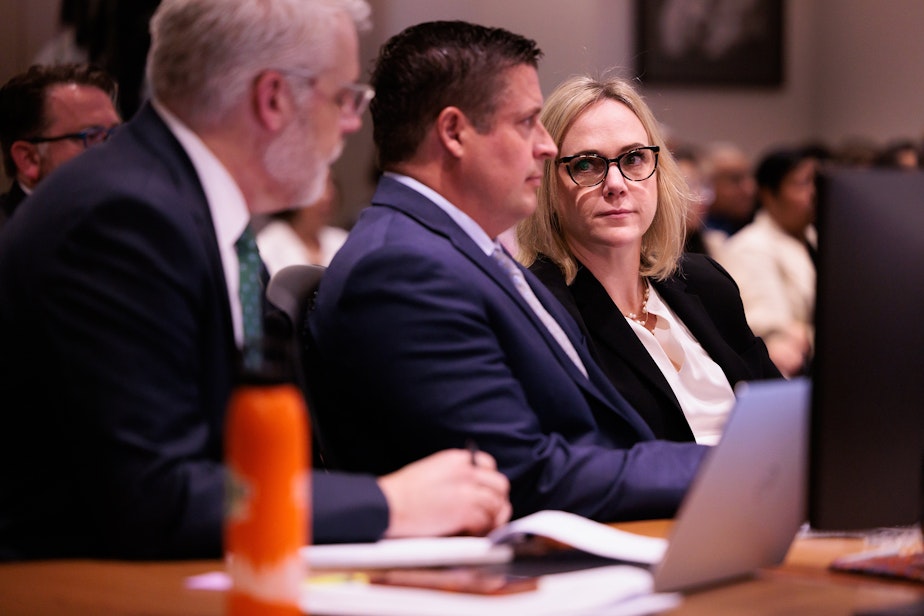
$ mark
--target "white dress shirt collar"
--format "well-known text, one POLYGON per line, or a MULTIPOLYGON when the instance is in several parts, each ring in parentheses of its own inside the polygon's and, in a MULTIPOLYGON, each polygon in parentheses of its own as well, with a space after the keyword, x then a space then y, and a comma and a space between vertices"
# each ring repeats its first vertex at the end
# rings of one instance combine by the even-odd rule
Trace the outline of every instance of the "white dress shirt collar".
POLYGON ((197 134, 188 127, 157 100, 152 100, 152 106, 179 142, 189 157, 196 171, 208 204, 220 252, 231 308, 235 339, 239 347, 243 345, 243 334, 242 313, 238 291, 239 283, 239 268, 235 243, 250 220, 250 214, 243 194, 230 173, 197 134))
POLYGON ((437 192, 411 177, 393 172, 386 172, 382 174, 399 182, 430 200, 446 213, 476 244, 486 255, 490 256, 498 244, 469 216, 437 192))

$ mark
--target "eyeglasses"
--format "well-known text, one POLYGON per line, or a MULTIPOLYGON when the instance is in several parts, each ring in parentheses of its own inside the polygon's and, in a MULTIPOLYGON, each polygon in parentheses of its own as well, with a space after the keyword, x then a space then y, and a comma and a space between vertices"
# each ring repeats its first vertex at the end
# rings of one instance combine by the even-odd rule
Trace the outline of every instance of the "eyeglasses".
POLYGON ((108 140, 120 126, 116 125, 108 128, 100 126, 91 127, 78 132, 48 137, 36 137, 24 140, 34 144, 67 140, 80 141, 85 149, 104 142, 108 140))
POLYGON ((610 165, 615 164, 624 178, 631 181, 642 181, 652 177, 657 167, 660 146, 646 146, 631 150, 611 159, 597 154, 583 154, 559 158, 556 163, 566 165, 569 176, 575 184, 585 187, 592 187, 604 182, 608 174, 610 165))
MULTIPOLYGON (((358 116, 362 115, 375 95, 374 89, 370 85, 357 83, 345 83, 331 98, 343 113, 358 116)), ((311 71, 305 71, 297 69, 277 69, 279 72, 311 80, 314 87, 317 80, 317 74, 311 71)))
POLYGON ((347 83, 341 89, 333 98, 343 111, 352 113, 357 116, 362 115, 371 101, 374 97, 375 93, 373 88, 367 84, 347 83))

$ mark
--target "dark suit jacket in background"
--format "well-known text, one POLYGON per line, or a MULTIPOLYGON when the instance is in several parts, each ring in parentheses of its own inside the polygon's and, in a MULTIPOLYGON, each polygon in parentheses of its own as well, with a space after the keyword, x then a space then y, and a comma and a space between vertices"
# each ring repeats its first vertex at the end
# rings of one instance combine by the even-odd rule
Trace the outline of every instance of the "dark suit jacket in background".
MULTIPOLYGON (((207 202, 191 161, 153 109, 147 106, 110 141, 68 162, 42 183, 0 236, 0 556, 13 557, 103 556, 140 558, 217 557, 221 553, 223 489, 223 426, 238 357, 222 265, 207 202)), ((388 522, 384 498, 372 477, 316 476, 314 486, 315 535, 318 540, 376 539, 388 522)))
POLYGON ((8 192, 0 196, 0 228, 2 228, 21 203, 27 196, 18 181, 14 181, 8 192))
MULTIPOLYGON (((587 268, 581 266, 572 285, 567 286, 560 268, 542 256, 530 269, 551 291, 577 322, 590 341, 591 352, 614 385, 643 416, 657 437, 677 441, 688 441, 694 438, 676 396, 656 363, 599 282, 587 268)), ((726 271, 712 259, 698 254, 687 253, 682 260, 680 270, 667 280, 653 282, 653 286, 711 358, 720 366, 732 387, 738 382, 781 377, 761 339, 754 335, 747 324, 737 285, 726 271)))
POLYGON ((337 405, 319 410, 328 446, 349 469, 382 474, 439 449, 463 446, 470 438, 497 459, 500 470, 509 476, 515 517, 543 509, 563 509, 601 520, 672 516, 707 449, 694 444, 658 441, 639 414, 627 404, 592 360, 574 322, 535 277, 523 270, 539 298, 570 335, 590 374, 589 380, 579 372, 518 293, 508 275, 437 206, 418 193, 387 176, 381 180, 373 200, 326 271, 309 324, 327 372, 322 383, 337 405))

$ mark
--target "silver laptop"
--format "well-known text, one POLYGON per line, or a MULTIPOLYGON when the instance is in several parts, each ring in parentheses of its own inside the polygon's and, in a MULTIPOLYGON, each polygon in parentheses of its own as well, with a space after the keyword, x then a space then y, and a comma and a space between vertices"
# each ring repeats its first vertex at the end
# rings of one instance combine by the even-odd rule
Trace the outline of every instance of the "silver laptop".
POLYGON ((720 442, 706 457, 677 514, 665 555, 653 568, 655 591, 675 591, 715 583, 750 574, 760 568, 781 563, 805 517, 805 493, 807 466, 807 442, 810 404, 810 381, 804 377, 787 381, 762 381, 739 385, 736 389, 737 401, 720 442))

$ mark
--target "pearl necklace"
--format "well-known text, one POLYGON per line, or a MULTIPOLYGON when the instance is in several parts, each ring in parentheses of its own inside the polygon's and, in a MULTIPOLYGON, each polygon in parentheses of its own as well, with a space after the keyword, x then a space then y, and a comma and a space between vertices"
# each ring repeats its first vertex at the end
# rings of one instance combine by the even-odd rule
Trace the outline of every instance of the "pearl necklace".
POLYGON ((623 313, 623 316, 634 321, 643 327, 646 327, 649 319, 649 314, 647 308, 650 292, 650 286, 646 283, 643 295, 643 299, 640 312, 638 313, 633 312, 623 313))

